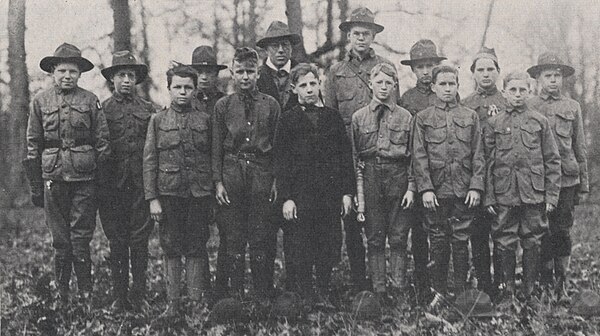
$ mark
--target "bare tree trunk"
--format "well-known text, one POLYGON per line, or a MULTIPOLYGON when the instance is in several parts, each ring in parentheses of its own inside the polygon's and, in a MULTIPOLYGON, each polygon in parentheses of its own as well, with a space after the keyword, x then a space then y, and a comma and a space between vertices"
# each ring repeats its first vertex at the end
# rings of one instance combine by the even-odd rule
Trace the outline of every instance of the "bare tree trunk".
POLYGON ((494 6, 495 0, 490 0, 490 2, 487 15, 483 34, 481 42, 480 47, 483 47, 485 44, 487 36, 487 33, 489 29, 490 24, 494 6))
MULTIPOLYGON (((339 8, 340 12, 340 22, 344 22, 346 21, 348 16, 349 6, 348 0, 339 0, 338 3, 339 8)), ((343 32, 341 32, 340 41, 338 45, 339 47, 339 55, 338 57, 341 61, 345 56, 345 48, 347 41, 347 35, 343 32)))
POLYGON ((234 48, 238 48, 241 46, 240 43, 240 27, 241 29, 238 19, 239 21, 239 14, 240 0, 233 0, 234 9, 233 10, 234 15, 232 19, 232 23, 233 27, 232 28, 233 44, 234 48))
POLYGON ((246 33, 245 44, 249 46, 255 46, 257 41, 257 32, 258 16, 256 12, 257 0, 249 0, 249 8, 248 17, 249 21, 248 21, 246 33))
POLYGON ((288 20, 288 25, 292 33, 298 34, 301 38, 301 43, 294 47, 292 54, 292 58, 300 62, 306 61, 307 57, 303 39, 303 32, 302 9, 300 0, 286 0, 286 13, 288 20))
MULTIPOLYGON (((147 32, 148 19, 148 15, 143 0, 139 0, 140 5, 141 25, 142 45, 142 49, 140 53, 140 61, 147 65, 150 69, 149 52, 149 48, 147 32)), ((140 95, 146 99, 150 99, 149 90, 153 86, 152 79, 149 75, 140 85, 141 89, 140 95)))
POLYGON ((111 0, 110 2, 113 12, 114 29, 113 31, 114 51, 131 50, 131 27, 130 10, 128 0, 111 0))
POLYGON ((220 8, 220 1, 218 0, 214 0, 213 3, 213 23, 214 27, 213 36, 212 38, 213 44, 212 46, 216 55, 220 54, 219 53, 219 39, 221 35, 222 31, 222 30, 218 16, 219 11, 218 8, 220 8))

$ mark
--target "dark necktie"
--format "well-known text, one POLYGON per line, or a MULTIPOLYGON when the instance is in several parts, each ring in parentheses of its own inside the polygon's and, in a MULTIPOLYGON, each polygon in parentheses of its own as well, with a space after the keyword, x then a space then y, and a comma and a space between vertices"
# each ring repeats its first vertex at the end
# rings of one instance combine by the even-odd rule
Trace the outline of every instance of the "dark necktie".
POLYGON ((377 113, 377 125, 379 125, 385 114, 385 112, 386 106, 383 104, 381 104, 377 106, 375 110, 377 113))
POLYGON ((244 109, 246 121, 252 121, 252 115, 254 108, 254 99, 251 93, 243 93, 242 95, 242 99, 244 103, 244 109))

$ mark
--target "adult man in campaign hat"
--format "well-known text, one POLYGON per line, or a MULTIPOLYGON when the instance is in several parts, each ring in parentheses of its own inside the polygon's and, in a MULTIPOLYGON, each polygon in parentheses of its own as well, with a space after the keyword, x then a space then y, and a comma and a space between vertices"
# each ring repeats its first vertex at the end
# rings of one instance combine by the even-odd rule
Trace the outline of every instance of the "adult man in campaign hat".
POLYGON ((113 53, 112 65, 102 70, 102 75, 113 85, 113 94, 103 104, 110 134, 111 154, 100 172, 99 185, 99 213, 104 233, 109 240, 110 252, 110 267, 113 284, 113 309, 117 311, 128 310, 131 306, 128 296, 130 265, 133 278, 131 298, 136 308, 142 308, 147 305, 145 301, 146 287, 146 272, 148 260, 148 239, 154 225, 150 218, 149 208, 144 198, 142 163, 143 163, 143 150, 150 116, 155 112, 152 104, 137 95, 135 86, 146 79, 149 70, 145 64, 139 63, 130 51, 124 50, 113 53))
POLYGON ((556 278, 557 283, 555 288, 560 299, 564 301, 569 299, 566 291, 567 279, 567 272, 571 251, 572 243, 570 232, 574 219, 574 207, 579 201, 579 193, 585 193, 589 192, 586 139, 584 131, 581 108, 578 102, 563 95, 561 91, 564 78, 572 75, 576 70, 565 63, 555 53, 545 53, 539 56, 538 64, 531 67, 526 71, 536 80, 541 88, 539 95, 530 99, 527 104, 547 117, 554 132, 561 159, 561 166, 560 193, 556 210, 548 215, 550 231, 542 240, 541 255, 541 284, 551 286, 556 278))
POLYGON ((76 274, 79 293, 88 302, 92 289, 91 262, 89 246, 95 227, 96 201, 96 176, 98 169, 109 155, 108 139, 109 135, 105 117, 100 103, 94 94, 77 86, 81 73, 91 70, 94 66, 91 62, 81 56, 81 52, 76 46, 65 43, 57 48, 53 55, 43 58, 40 63, 40 68, 52 75, 53 85, 37 94, 32 101, 27 130, 27 157, 23 163, 31 184, 32 200, 36 206, 44 206, 46 222, 52 234, 52 242, 55 252, 55 272, 61 303, 68 303, 70 279, 73 267, 76 274))
MULTIPOLYGON (((339 25, 340 30, 348 35, 349 49, 344 60, 331 66, 328 70, 323 92, 325 105, 339 111, 346 127, 347 136, 351 138, 351 128, 352 116, 356 111, 370 103, 372 94, 368 84, 371 68, 380 63, 387 63, 393 66, 391 62, 380 56, 370 47, 377 33, 383 31, 384 27, 376 23, 374 14, 367 8, 360 7, 352 11, 350 18, 339 25)), ((349 216, 344 219, 345 241, 350 264, 352 282, 356 289, 369 289, 372 287, 366 282, 365 249, 362 238, 362 229, 355 216, 349 216)), ((394 97, 398 100, 399 94, 396 87, 394 97)))

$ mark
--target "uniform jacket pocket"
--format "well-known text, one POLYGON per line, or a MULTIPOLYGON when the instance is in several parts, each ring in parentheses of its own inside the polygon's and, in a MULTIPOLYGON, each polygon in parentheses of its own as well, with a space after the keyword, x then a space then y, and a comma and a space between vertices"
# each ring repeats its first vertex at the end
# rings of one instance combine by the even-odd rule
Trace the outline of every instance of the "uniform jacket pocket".
POLYGON ((162 164, 159 166, 158 183, 158 189, 161 191, 165 191, 167 192, 172 191, 176 191, 182 188, 182 179, 179 165, 167 164, 162 164))
POLYGON ((472 127, 474 123, 472 119, 468 118, 453 118, 454 122, 458 127, 455 128, 456 135, 458 139, 464 142, 469 142, 471 141, 472 133, 472 127))
POLYGON ((494 189, 495 194, 501 194, 505 193, 509 190, 511 183, 511 168, 507 167, 502 167, 494 169, 493 173, 494 189))
POLYGON ((76 172, 84 173, 88 173, 93 171, 96 167, 96 154, 94 148, 90 145, 85 145, 81 146, 73 147, 70 150, 73 167, 76 172))
POLYGON ((529 148, 536 148, 540 147, 541 143, 541 126, 536 123, 527 123, 521 126, 521 132, 523 144, 529 148))
POLYGON ((409 137, 410 125, 401 125, 403 124, 398 125, 390 124, 389 126, 390 136, 389 134, 390 142, 396 145, 406 145, 408 142, 409 137))
POLYGON ((555 124, 555 130, 557 135, 561 137, 572 137, 572 127, 575 117, 573 112, 569 110, 565 111, 560 111, 556 113, 555 124))
POLYGON ((91 122, 90 107, 87 105, 74 105, 71 109, 71 116, 70 120, 73 127, 77 128, 81 128, 90 129, 91 127, 91 122))
POLYGON ((540 192, 544 192, 545 191, 544 170, 543 166, 531 166, 531 173, 532 185, 533 189, 540 192))
POLYGON ((50 173, 55 170, 55 166, 58 158, 59 152, 59 148, 48 148, 43 151, 41 156, 42 164, 42 170, 47 173, 50 173))
POLYGON ((45 108, 41 111, 43 112, 42 118, 43 124, 43 129, 46 131, 54 131, 58 129, 59 123, 59 108, 57 107, 47 107, 49 108, 45 108))

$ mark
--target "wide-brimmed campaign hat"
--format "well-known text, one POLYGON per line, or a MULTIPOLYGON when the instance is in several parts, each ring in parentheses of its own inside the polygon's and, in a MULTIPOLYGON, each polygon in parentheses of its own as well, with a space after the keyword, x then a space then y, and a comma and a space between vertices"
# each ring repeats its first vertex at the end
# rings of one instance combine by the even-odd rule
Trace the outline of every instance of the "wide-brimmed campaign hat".
POLYGON ((437 48, 433 41, 427 39, 423 39, 416 42, 411 48, 409 53, 410 59, 408 60, 403 60, 399 63, 410 66, 417 62, 417 61, 430 60, 434 62, 439 62, 446 59, 446 57, 440 56, 437 53, 437 48))
POLYGON ((352 11, 350 18, 347 21, 343 22, 339 25, 339 29, 345 32, 348 32, 355 25, 367 26, 368 27, 377 33, 379 33, 384 30, 383 26, 375 23, 374 20, 375 16, 372 11, 365 7, 359 7, 352 11))
POLYGON ((81 50, 72 44, 64 43, 57 48, 52 56, 48 56, 43 58, 40 62, 40 68, 45 71, 50 73, 57 64, 62 63, 71 63, 76 64, 81 72, 86 72, 93 69, 94 65, 90 61, 85 58, 81 56, 81 50))
POLYGON ((108 67, 101 70, 102 75, 108 80, 111 80, 114 74, 121 69, 126 68, 133 69, 136 74, 136 84, 143 82, 146 78, 148 74, 148 66, 142 63, 138 63, 135 57, 131 52, 127 50, 118 51, 113 54, 112 65, 108 67))
POLYGON ((259 47, 264 49, 272 42, 283 39, 289 39, 290 43, 293 45, 300 43, 301 39, 300 35, 291 32, 287 24, 280 21, 273 21, 269 26, 265 34, 256 44, 259 47))
POLYGON ((465 291, 456 298, 455 303, 456 308, 464 315, 470 317, 493 317, 497 315, 489 295, 484 292, 474 289, 470 289, 465 291))
POLYGON ((227 66, 225 65, 218 64, 216 54, 211 46, 203 45, 198 47, 193 51, 192 56, 192 63, 189 65, 198 70, 204 68, 211 68, 215 69, 219 71, 227 68, 227 66))
POLYGON ((526 71, 534 78, 537 78, 542 71, 550 69, 556 69, 560 70, 563 76, 566 77, 570 76, 576 72, 574 68, 566 64, 556 54, 549 52, 540 55, 538 59, 538 64, 531 67, 526 71))
POLYGON ((477 60, 485 58, 490 59, 496 63, 497 65, 498 63, 498 59, 496 55, 495 50, 494 48, 488 48, 484 46, 479 51, 474 57, 470 68, 471 72, 474 72, 475 66, 477 60))

